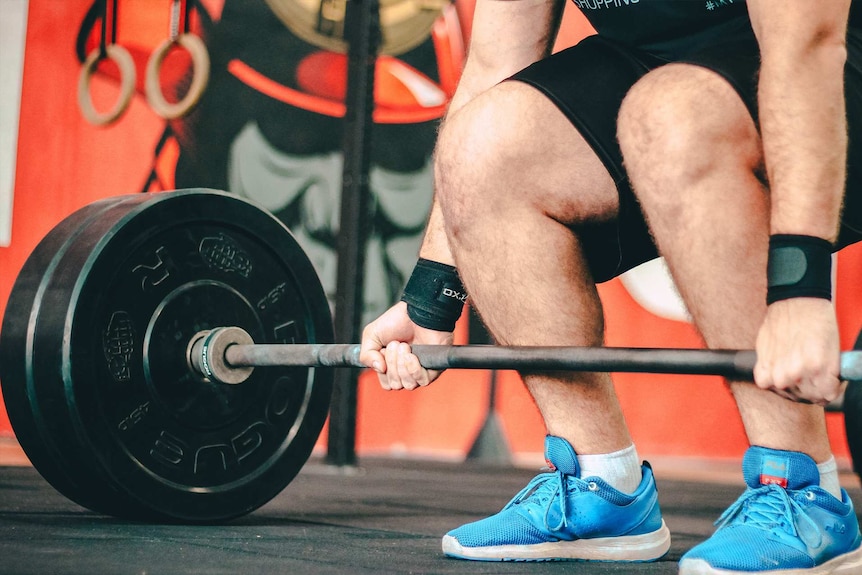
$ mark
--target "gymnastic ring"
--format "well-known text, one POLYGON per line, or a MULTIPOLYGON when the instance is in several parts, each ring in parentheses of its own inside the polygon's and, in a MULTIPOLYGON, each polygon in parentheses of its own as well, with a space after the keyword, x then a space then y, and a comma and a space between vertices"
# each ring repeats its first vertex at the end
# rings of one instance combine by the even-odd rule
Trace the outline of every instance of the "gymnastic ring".
POLYGON ((160 116, 166 119, 176 119, 188 113, 198 102, 208 82, 210 69, 210 61, 206 47, 202 40, 194 34, 185 33, 179 35, 174 39, 167 39, 159 45, 151 55, 147 64, 145 78, 145 94, 152 109, 160 116), (184 98, 178 102, 172 104, 166 100, 161 89, 159 74, 162 62, 174 44, 178 44, 189 53, 192 59, 193 68, 192 81, 184 98))
POLYGON ((81 112, 85 119, 92 124, 98 126, 106 125, 113 122, 124 113, 131 101, 135 88, 136 74, 134 61, 128 51, 120 45, 110 44, 105 47, 104 53, 98 48, 90 52, 83 65, 78 80, 78 101, 81 112), (120 75, 120 95, 111 109, 104 113, 98 112, 94 107, 89 91, 91 78, 98 64, 104 57, 114 61, 118 67, 120 75))

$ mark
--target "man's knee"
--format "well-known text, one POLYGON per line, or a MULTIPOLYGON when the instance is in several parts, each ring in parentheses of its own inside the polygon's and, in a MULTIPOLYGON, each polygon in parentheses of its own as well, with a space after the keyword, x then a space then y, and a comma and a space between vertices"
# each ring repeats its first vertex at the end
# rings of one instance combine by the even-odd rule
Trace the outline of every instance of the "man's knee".
POLYGON ((523 162, 525 154, 532 152, 528 141, 530 128, 519 121, 519 114, 523 112, 522 86, 511 86, 515 83, 504 83, 483 94, 447 118, 440 130, 435 151, 435 180, 438 200, 451 217, 447 217, 447 223, 456 224, 457 213, 470 213, 473 208, 490 200, 487 195, 492 194, 498 201, 513 188, 502 183, 509 180, 515 162, 523 162))
POLYGON ((646 177, 652 178, 657 174, 671 182, 682 184, 697 178, 731 157, 754 166, 759 163, 760 151, 757 130, 747 108, 731 85, 715 72, 698 66, 682 64, 672 64, 654 70, 636 83, 624 99, 618 118, 618 138, 629 173, 637 187, 637 180, 646 177))
POLYGON ((538 90, 524 83, 512 81, 503 83, 483 94, 448 118, 440 132, 435 158, 437 196, 444 211, 448 228, 475 223, 470 214, 494 212, 499 215, 525 210, 535 212, 564 224, 573 226, 585 222, 605 221, 617 215, 618 198, 614 181, 595 152, 559 108, 538 90), (463 213, 469 221, 458 221, 463 213))
POLYGON ((453 114, 444 121, 438 137, 436 153, 436 161, 444 176, 466 176, 492 170, 506 165, 506 155, 524 154, 523 144, 530 126, 523 126, 519 120, 526 105, 522 85, 512 82, 506 82, 487 91, 453 114))

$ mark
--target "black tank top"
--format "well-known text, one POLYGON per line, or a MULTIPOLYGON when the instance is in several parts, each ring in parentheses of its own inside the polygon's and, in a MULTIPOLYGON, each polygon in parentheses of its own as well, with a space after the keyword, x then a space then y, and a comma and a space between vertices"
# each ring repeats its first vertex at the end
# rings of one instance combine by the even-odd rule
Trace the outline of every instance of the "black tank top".
POLYGON ((572 0, 599 33, 604 36, 626 44, 640 46, 663 43, 679 37, 695 33, 701 30, 747 14, 745 0, 572 0))

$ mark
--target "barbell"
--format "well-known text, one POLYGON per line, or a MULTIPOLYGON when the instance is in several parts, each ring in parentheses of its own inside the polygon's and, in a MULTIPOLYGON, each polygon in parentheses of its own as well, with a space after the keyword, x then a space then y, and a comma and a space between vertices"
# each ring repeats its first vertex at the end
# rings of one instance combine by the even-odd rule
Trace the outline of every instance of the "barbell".
MULTIPOLYGON (((333 367, 360 366, 358 344, 334 344, 329 305, 314 267, 291 233, 272 214, 235 195, 213 190, 192 189, 110 198, 81 208, 52 229, 28 257, 10 293, 0 333, 0 382, 9 417, 22 448, 45 479, 67 498, 98 512, 134 520, 193 523, 222 522, 257 509, 288 486, 309 457, 328 414, 333 367)), ((414 346, 421 363, 430 368, 609 371, 719 375, 750 380, 756 358, 753 351, 731 350, 485 346, 414 346)), ((856 459, 861 438, 862 403, 857 385, 850 385, 844 401, 849 443, 856 459)), ((841 357, 842 378, 862 381, 862 351, 847 351, 841 357)))
MULTIPOLYGON (((736 380, 752 380, 757 353, 747 350, 660 349, 650 348, 547 346, 449 345, 414 345, 412 350, 423 367, 436 370, 455 369, 505 369, 525 371, 589 371, 708 375, 717 375, 736 380)), ((239 327, 229 326, 199 332, 189 343, 187 357, 191 370, 209 381, 224 384, 239 384, 250 377, 254 367, 290 366, 343 367, 367 367, 359 360, 360 344, 256 344, 249 334, 239 327)), ((849 381, 862 381, 862 351, 841 352, 840 378, 849 381)))

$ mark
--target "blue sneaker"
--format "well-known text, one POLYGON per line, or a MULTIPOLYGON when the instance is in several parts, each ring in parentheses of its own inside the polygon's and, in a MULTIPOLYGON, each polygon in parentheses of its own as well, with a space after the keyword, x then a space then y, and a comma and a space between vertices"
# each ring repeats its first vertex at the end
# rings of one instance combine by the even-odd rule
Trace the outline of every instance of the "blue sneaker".
POLYGON ((802 453, 752 447, 746 452, 743 462, 743 474, 748 487, 744 493, 717 521, 718 529, 709 539, 690 550, 680 561, 680 575, 731 574, 755 573, 765 575, 857 574, 862 573, 862 539, 852 503, 844 490, 840 501, 819 486, 819 473, 814 460, 802 453))
POLYGON ((443 552, 449 556, 464 559, 492 561, 551 561, 574 560, 609 561, 653 561, 663 556, 670 547, 670 534, 661 516, 653 474, 647 463, 643 467, 643 478, 637 490, 631 495, 621 493, 597 477, 580 478, 576 455, 570 444, 561 437, 546 436, 545 455, 553 470, 538 475, 496 515, 458 528, 448 533, 442 540, 443 552))

